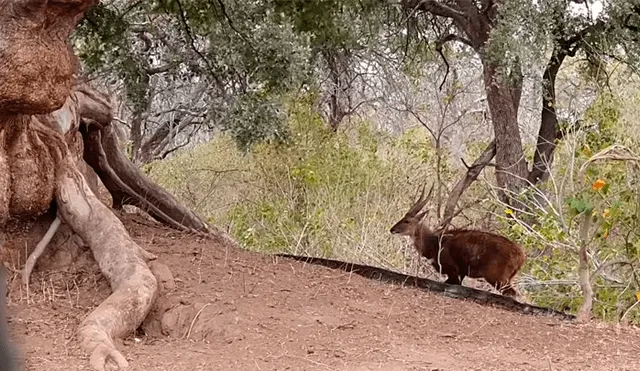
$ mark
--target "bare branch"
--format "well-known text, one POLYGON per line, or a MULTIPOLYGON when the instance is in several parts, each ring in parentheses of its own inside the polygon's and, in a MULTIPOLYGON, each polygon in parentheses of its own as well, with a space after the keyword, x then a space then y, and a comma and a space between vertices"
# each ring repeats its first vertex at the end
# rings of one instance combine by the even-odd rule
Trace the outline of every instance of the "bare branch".
POLYGON ((175 67, 175 65, 171 63, 164 65, 155 67, 151 67, 144 70, 147 75, 153 75, 162 73, 167 72, 171 70, 175 67))
POLYGON ((445 75, 443 80, 439 88, 440 92, 447 79, 448 73, 449 75, 450 66, 442 50, 443 45, 448 42, 453 41, 458 41, 463 43, 473 48, 472 42, 458 35, 454 34, 448 34, 435 41, 435 48, 441 57, 446 67, 445 75))
POLYGON ((593 284, 596 278, 601 274, 603 270, 609 267, 611 267, 615 265, 629 265, 633 267, 633 266, 638 260, 638 258, 635 258, 631 260, 622 259, 624 260, 615 260, 609 261, 600 265, 594 272, 591 276, 590 280, 591 284, 593 284))
POLYGON ((418 10, 431 13, 431 14, 448 18, 450 18, 461 24, 466 24, 466 19, 465 14, 457 10, 436 0, 404 0, 404 7, 408 9, 414 10, 418 10))
POLYGON ((442 221, 437 229, 446 229, 449 224, 455 215, 455 208, 460 198, 464 192, 478 177, 481 172, 489 163, 495 155, 496 151, 496 142, 495 138, 477 159, 470 165, 464 178, 460 179, 452 191, 445 205, 445 210, 442 221))
POLYGON ((436 49, 441 49, 444 44, 451 41, 457 41, 465 44, 473 48, 473 45, 471 41, 461 36, 454 34, 448 34, 444 36, 435 41, 436 49))

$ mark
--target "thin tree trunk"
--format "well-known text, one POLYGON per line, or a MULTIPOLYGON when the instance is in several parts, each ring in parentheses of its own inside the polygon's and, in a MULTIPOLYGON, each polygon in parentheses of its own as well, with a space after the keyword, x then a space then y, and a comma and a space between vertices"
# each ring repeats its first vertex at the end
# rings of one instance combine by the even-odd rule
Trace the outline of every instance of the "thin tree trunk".
POLYGON ((329 115, 328 119, 330 128, 336 133, 343 121, 349 114, 350 109, 349 104, 351 83, 349 80, 348 68, 350 59, 348 54, 345 50, 339 49, 331 49, 323 53, 324 57, 329 69, 329 75, 332 86, 330 87, 329 100, 329 115))
POLYGON ((541 116, 541 123, 532 168, 528 178, 529 182, 536 184, 546 181, 549 177, 558 135, 558 123, 556 107, 556 97, 555 86, 557 74, 566 56, 563 51, 555 50, 545 69, 543 76, 543 90, 541 116))
POLYGON ((579 278, 579 283, 583 294, 584 302, 579 310, 577 318, 581 321, 588 321, 591 316, 593 301, 593 291, 590 280, 588 253, 588 234, 592 217, 591 215, 591 211, 585 211, 579 233, 580 235, 581 244, 579 252, 579 264, 578 268, 579 278))

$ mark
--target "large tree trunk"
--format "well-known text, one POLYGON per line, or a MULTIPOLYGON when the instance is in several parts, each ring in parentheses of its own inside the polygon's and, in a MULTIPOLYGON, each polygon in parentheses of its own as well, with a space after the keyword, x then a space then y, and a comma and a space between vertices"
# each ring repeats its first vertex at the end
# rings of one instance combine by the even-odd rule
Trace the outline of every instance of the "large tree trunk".
MULTIPOLYGON (((83 157, 95 159, 94 168, 103 179, 103 183, 111 185, 116 203, 132 203, 145 208, 164 223, 184 229, 208 233, 208 226, 190 211, 183 207, 169 194, 144 177, 118 150, 111 124, 111 106, 106 98, 86 86, 73 83, 77 64, 71 48, 64 42, 86 9, 96 1, 89 0, 41 1, 37 0, 0 0, 0 100, 0 233, 4 234, 7 220, 22 220, 40 218, 55 204, 61 221, 89 246, 100 269, 111 285, 114 293, 82 322, 78 334, 81 344, 91 355, 91 365, 96 370, 103 371, 110 357, 121 367, 127 367, 127 361, 115 348, 114 340, 136 329, 148 314, 157 294, 157 282, 146 263, 155 257, 135 244, 120 221, 96 196, 79 169, 85 165, 83 157), (88 147, 95 156, 87 156, 79 130, 83 126, 88 147)), ((225 242, 226 236, 221 233, 217 237, 225 242)))
POLYGON ((498 193, 503 202, 508 202, 511 196, 525 185, 527 181, 528 171, 523 149, 518 122, 519 92, 522 87, 513 84, 521 84, 521 80, 517 79, 511 81, 505 76, 503 67, 498 67, 489 61, 483 64, 484 83, 490 112, 493 123, 496 147, 496 175, 497 185, 500 189, 498 193))

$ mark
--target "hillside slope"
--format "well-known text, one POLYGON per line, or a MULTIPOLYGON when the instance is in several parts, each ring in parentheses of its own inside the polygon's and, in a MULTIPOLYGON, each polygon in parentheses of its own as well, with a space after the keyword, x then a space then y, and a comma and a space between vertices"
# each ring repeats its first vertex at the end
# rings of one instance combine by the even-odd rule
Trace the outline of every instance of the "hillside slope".
MULTIPOLYGON (((175 277, 175 288, 163 293, 150 319, 134 337, 125 340, 122 348, 133 370, 409 370, 640 370, 640 331, 634 328, 600 324, 579 325, 554 318, 529 316, 449 298, 412 288, 386 284, 343 271, 216 246, 192 236, 154 226, 140 218, 123 215, 126 226, 136 241, 159 257, 159 261, 169 266, 175 277)), ((90 370, 73 337, 73 331, 86 313, 109 294, 107 284, 97 271, 79 271, 71 273, 34 274, 39 290, 28 305, 15 291, 9 311, 11 328, 26 357, 29 370, 90 370)))

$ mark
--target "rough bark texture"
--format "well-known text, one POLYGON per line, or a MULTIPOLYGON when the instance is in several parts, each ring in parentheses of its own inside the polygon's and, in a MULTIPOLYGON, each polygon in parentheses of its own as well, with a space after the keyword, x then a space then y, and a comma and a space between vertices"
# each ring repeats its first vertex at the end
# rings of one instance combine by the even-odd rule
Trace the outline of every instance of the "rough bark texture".
MULTIPOLYGON (((0 0, 0 145, 0 223, 2 235, 10 225, 24 226, 26 221, 36 218, 46 218, 51 206, 55 203, 65 231, 70 227, 90 248, 101 270, 113 289, 112 295, 84 320, 78 332, 82 345, 91 355, 92 368, 104 371, 107 360, 111 358, 121 367, 127 366, 126 359, 115 349, 114 340, 137 328, 150 310, 157 292, 157 282, 145 261, 155 258, 133 242, 119 220, 96 196, 82 174, 84 145, 79 131, 81 124, 110 123, 111 111, 109 104, 96 99, 86 99, 100 95, 83 85, 75 85, 73 75, 77 68, 76 60, 65 41, 86 9, 96 1, 88 0, 0 0)), ((4 259, 6 246, 17 248, 16 244, 9 241, 1 247, 4 259)))
POLYGON ((48 113, 61 107, 68 96, 72 86, 71 76, 76 70, 76 60, 66 41, 87 8, 97 2, 97 0, 0 0, 0 82, 0 114, 33 114, 48 113))
MULTIPOLYGON (((526 184, 528 173, 527 165, 524 155, 520 132, 517 118, 519 102, 514 102, 513 87, 497 66, 485 61, 484 66, 484 83, 490 112, 493 123, 494 135, 496 143, 496 179, 498 187, 507 191, 516 191, 526 184)), ((510 195, 500 192, 503 201, 507 202, 510 195)))
MULTIPOLYGON (((90 248, 103 274, 109 281, 114 293, 91 314, 87 318, 82 324, 78 333, 82 345, 91 355, 92 368, 103 371, 107 358, 112 358, 121 366, 126 366, 126 361, 115 348, 112 340, 123 335, 135 328, 140 324, 150 309, 156 294, 157 282, 144 261, 153 258, 133 242, 119 220, 111 212, 95 195, 78 169, 77 164, 81 162, 83 149, 81 137, 79 133, 81 105, 77 95, 72 94, 61 109, 48 116, 33 117, 27 124, 26 132, 45 144, 38 153, 47 153, 54 163, 49 165, 53 169, 57 169, 54 185, 58 212, 61 218, 90 248), (65 130, 64 135, 58 130, 65 130)), ((32 193, 32 200, 40 200, 47 199, 47 206, 52 200, 43 196, 35 197, 32 193)), ((22 211, 26 215, 24 208, 10 207, 11 211, 22 211)))

